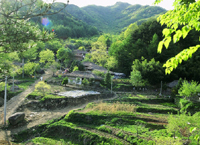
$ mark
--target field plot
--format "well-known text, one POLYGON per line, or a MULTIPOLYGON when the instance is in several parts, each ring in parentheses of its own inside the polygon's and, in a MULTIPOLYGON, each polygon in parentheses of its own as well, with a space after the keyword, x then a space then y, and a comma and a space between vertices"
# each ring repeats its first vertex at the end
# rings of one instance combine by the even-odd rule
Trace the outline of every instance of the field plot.
POLYGON ((182 144, 183 140, 178 139, 174 139, 172 134, 167 132, 166 126, 168 123, 168 118, 169 114, 175 116, 178 110, 172 100, 163 98, 158 99, 154 96, 146 95, 132 95, 134 94, 124 95, 120 94, 120 97, 112 100, 95 103, 89 103, 84 109, 74 110, 71 111, 65 116, 56 120, 53 120, 47 123, 25 131, 18 134, 19 135, 14 135, 14 141, 17 143, 28 144, 26 143, 45 144, 90 144, 112 144, 145 144, 143 145, 151 144, 153 145, 157 143, 160 144, 166 144, 166 142, 169 144, 182 144))

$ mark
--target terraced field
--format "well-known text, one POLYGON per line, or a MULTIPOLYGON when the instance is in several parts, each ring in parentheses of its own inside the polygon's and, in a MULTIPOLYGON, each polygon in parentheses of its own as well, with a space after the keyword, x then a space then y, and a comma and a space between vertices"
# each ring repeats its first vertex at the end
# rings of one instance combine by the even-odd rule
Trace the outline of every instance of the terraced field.
POLYGON ((157 137, 160 136, 168 138, 170 136, 165 129, 165 125, 167 125, 167 119, 170 114, 167 113, 176 114, 178 110, 174 104, 172 99, 162 98, 158 98, 152 95, 130 94, 120 94, 115 100, 104 101, 100 103, 89 103, 85 108, 77 110, 72 110, 66 115, 60 118, 32 128, 19 133, 20 134, 13 135, 13 140, 15 143, 30 144, 50 144, 48 145, 63 144, 79 144, 83 145, 90 144, 99 144, 103 145, 114 144, 120 145, 131 144, 154 144, 158 141, 157 137))

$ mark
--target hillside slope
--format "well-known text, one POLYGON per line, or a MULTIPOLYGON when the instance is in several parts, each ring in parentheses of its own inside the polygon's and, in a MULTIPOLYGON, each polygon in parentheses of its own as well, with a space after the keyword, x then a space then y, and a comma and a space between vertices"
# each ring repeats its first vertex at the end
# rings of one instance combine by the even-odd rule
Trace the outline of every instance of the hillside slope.
POLYGON ((69 5, 66 9, 68 13, 69 13, 76 18, 92 26, 96 26, 98 30, 107 33, 116 33, 120 32, 123 28, 128 26, 132 23, 136 22, 139 24, 148 19, 148 18, 155 17, 161 14, 166 12, 166 10, 160 7, 156 6, 142 6, 138 4, 136 5, 131 5, 127 3, 119 2, 118 1, 115 5, 106 7, 93 5, 88 6, 81 8, 80 8, 74 5, 69 5))

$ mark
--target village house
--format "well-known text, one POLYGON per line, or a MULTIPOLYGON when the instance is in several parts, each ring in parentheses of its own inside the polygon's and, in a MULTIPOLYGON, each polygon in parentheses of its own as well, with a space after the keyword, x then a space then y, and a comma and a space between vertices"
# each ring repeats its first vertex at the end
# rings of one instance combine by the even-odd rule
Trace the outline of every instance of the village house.
MULTIPOLYGON (((84 66, 86 71, 91 71, 96 70, 102 72, 107 73, 108 70, 105 68, 101 66, 94 64, 96 63, 88 62, 82 62, 83 66, 84 66)), ((111 71, 108 72, 113 73, 111 71)))
POLYGON ((80 50, 74 50, 75 61, 76 60, 80 61, 84 60, 85 55, 89 52, 81 50, 80 50))
POLYGON ((66 74, 66 75, 68 78, 68 84, 74 84, 81 85, 82 83, 82 81, 84 78, 90 80, 88 79, 93 79, 95 82, 99 82, 103 80, 101 77, 96 75, 91 72, 87 71, 74 71, 74 72, 66 74))

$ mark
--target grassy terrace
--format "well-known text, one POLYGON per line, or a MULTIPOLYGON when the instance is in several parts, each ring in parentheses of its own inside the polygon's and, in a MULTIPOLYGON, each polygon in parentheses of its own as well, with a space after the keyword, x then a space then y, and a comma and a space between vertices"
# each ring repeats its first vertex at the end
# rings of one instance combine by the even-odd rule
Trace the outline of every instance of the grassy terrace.
POLYGON ((159 141, 157 137, 161 136, 166 139, 170 139, 172 143, 174 138, 171 138, 171 134, 168 134, 164 126, 167 125, 168 112, 171 113, 176 114, 177 110, 176 106, 172 102, 172 100, 166 99, 158 99, 154 96, 134 95, 120 95, 120 98, 110 101, 105 101, 97 104, 95 103, 90 103, 83 109, 74 111, 70 111, 67 115, 59 119, 48 122, 47 123, 25 131, 19 134, 14 136, 15 142, 25 144, 29 143, 42 144, 85 144, 123 144, 121 145, 128 144, 154 144, 159 141))

